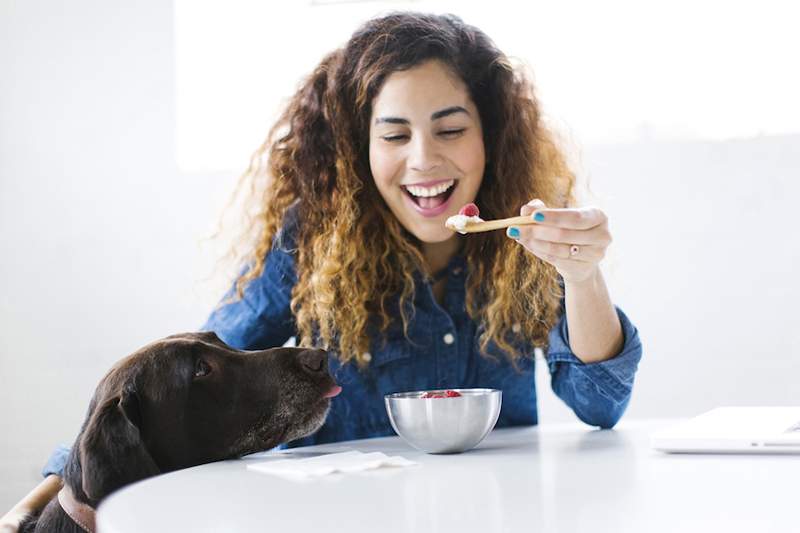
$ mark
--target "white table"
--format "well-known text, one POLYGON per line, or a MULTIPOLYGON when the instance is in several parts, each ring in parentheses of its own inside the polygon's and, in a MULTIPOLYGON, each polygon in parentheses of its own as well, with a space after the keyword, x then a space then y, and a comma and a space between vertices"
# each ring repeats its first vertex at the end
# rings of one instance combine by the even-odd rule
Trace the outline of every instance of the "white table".
POLYGON ((700 531, 757 533, 800 531, 800 515, 795 511, 800 495, 800 456, 772 456, 668 455, 649 449, 649 433, 675 421, 623 421, 615 430, 599 431, 578 424, 494 430, 478 448, 460 455, 428 455, 414 450, 397 437, 364 440, 294 449, 298 457, 356 449, 403 456, 418 462, 420 466, 333 475, 313 481, 295 481, 246 470, 247 459, 209 464, 153 478, 128 487, 111 496, 99 507, 98 524, 101 533, 261 531, 280 532, 398 532, 431 533, 499 532, 653 532, 700 531))

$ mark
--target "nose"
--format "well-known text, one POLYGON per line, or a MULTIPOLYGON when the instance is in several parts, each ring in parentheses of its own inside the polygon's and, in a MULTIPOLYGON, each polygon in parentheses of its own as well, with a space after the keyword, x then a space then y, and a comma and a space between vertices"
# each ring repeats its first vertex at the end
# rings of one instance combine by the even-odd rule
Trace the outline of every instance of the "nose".
POLYGON ((309 374, 314 375, 319 375, 327 373, 328 369, 327 360, 327 352, 320 350, 308 349, 300 353, 298 357, 303 370, 309 374))
POLYGON ((442 159, 437 147, 436 142, 427 135, 417 135, 410 144, 410 152, 408 156, 408 160, 410 169, 422 173, 429 173, 435 170, 441 165, 442 159))

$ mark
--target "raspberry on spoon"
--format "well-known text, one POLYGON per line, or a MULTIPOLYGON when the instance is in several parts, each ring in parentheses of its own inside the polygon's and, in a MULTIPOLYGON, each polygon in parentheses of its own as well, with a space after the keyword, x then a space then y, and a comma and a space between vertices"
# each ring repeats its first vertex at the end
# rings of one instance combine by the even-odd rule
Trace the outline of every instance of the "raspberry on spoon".
POLYGON ((459 211, 459 215, 469 216, 467 217, 479 216, 479 210, 477 206, 473 203, 468 203, 462 207, 459 211))

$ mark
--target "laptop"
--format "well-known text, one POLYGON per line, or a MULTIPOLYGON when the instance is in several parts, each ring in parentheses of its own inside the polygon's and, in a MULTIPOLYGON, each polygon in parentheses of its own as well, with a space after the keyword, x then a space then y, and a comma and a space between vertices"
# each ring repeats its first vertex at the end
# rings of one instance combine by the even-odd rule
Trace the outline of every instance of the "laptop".
POLYGON ((800 406, 796 407, 720 407, 698 416, 651 434, 651 447, 657 450, 670 453, 766 453, 770 454, 787 453, 800 454, 800 406))

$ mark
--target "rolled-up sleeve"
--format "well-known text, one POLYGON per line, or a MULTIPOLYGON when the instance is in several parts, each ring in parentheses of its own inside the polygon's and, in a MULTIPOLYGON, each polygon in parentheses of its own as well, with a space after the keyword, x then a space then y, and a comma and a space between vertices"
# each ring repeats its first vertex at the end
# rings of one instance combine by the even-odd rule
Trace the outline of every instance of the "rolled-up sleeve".
POLYGON ((619 420, 627 407, 632 393, 634 378, 642 353, 642 345, 636 328, 618 307, 617 312, 622 328, 624 343, 621 352, 611 359, 594 363, 583 363, 572 351, 569 344, 566 314, 562 314, 560 321, 550 332, 547 359, 553 391, 575 412, 579 419, 590 425, 605 428, 613 427, 619 420))

